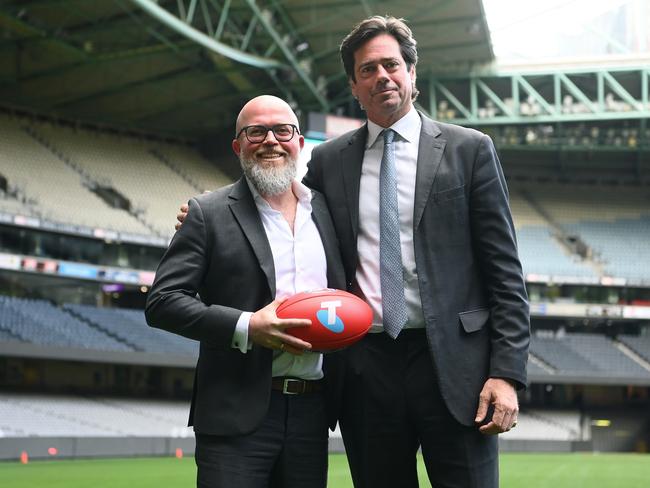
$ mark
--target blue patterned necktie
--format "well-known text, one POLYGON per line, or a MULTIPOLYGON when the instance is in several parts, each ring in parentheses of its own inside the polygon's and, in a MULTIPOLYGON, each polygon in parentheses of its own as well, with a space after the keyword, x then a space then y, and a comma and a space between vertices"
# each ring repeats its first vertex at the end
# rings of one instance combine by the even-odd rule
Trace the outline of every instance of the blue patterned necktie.
POLYGON ((382 301, 383 326, 386 333, 393 338, 397 337, 408 318, 405 301, 400 238, 400 225, 397 192, 397 185, 393 141, 395 133, 391 128, 383 130, 384 146, 380 172, 380 274, 382 301))

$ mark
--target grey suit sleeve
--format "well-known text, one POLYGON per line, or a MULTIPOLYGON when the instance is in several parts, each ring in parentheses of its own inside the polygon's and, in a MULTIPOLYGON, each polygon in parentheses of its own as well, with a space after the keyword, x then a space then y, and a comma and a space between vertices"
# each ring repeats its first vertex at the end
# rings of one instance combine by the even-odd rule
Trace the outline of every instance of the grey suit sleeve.
POLYGON ((319 164, 317 160, 318 156, 318 148, 314 148, 311 159, 308 163, 307 168, 307 172, 303 178, 301 182, 311 189, 318 191, 322 193, 322 189, 320 183, 319 174, 318 167, 319 169, 319 164))
POLYGON ((158 267, 155 279, 148 295, 145 312, 147 321, 150 325, 193 339, 207 342, 216 347, 230 348, 236 324, 242 311, 229 307, 205 304, 198 296, 204 283, 204 276, 207 271, 211 252, 209 233, 203 211, 197 200, 193 198, 189 202, 189 211, 181 228, 174 236, 158 267))
POLYGON ((478 146, 471 182, 471 215, 472 241, 489 299, 491 315, 491 346, 490 377, 498 377, 513 380, 522 388, 526 383, 526 370, 530 337, 529 310, 523 274, 517 251, 515 232, 508 201, 508 192, 504 176, 495 149, 489 137, 483 135, 478 146))

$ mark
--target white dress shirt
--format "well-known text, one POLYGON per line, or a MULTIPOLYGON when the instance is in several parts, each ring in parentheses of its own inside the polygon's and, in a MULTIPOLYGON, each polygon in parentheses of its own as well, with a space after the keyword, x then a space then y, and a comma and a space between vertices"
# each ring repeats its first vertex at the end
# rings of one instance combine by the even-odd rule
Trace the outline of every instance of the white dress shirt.
MULTIPOLYGON (((273 257, 275 273, 276 297, 287 297, 300 292, 327 288, 327 262, 319 232, 312 218, 311 191, 296 180, 292 183, 292 190, 298 200, 293 232, 281 212, 273 209, 264 198, 260 196, 253 184, 248 180, 249 187, 252 193, 268 239, 273 257)), ((311 380, 323 378, 321 353, 304 352, 301 356, 275 350, 272 366, 272 376, 288 376, 311 380)), ((243 312, 237 323, 232 345, 244 354, 252 346, 248 339, 248 328, 252 312, 243 312)))
MULTIPOLYGON (((382 331, 382 302, 380 278, 379 245, 380 232, 379 215, 379 177, 384 144, 381 133, 384 128, 368 120, 368 135, 361 173, 359 204, 359 231, 357 245, 359 261, 356 277, 360 291, 374 312, 372 332, 382 331)), ((414 200, 421 120, 416 110, 412 108, 407 114, 390 127, 396 132, 394 144, 400 226, 400 236, 405 293, 408 315, 408 321, 404 328, 419 328, 424 326, 424 322, 415 262, 413 236, 413 222, 414 200)))

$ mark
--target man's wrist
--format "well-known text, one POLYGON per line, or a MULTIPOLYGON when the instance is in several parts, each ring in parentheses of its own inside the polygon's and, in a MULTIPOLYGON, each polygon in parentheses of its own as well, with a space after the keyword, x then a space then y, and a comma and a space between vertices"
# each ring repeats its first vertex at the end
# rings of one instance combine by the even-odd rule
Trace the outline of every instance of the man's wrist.
POLYGON ((252 346, 249 344, 248 335, 250 320, 253 314, 252 312, 242 312, 236 324, 231 345, 233 348, 238 349, 243 353, 246 353, 248 349, 252 346))

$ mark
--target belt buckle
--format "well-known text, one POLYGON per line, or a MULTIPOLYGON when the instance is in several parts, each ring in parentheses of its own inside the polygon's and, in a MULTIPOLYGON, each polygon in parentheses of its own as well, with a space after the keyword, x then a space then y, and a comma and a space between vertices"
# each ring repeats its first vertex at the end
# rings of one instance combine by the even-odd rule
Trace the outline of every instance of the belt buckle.
MULTIPOLYGON (((283 380, 283 384, 282 393, 288 395, 296 395, 302 393, 298 391, 289 391, 289 385, 297 383, 298 384, 302 384, 303 380, 291 378, 286 378, 283 380)), ((304 392, 304 383, 303 385, 303 394, 304 392)))

